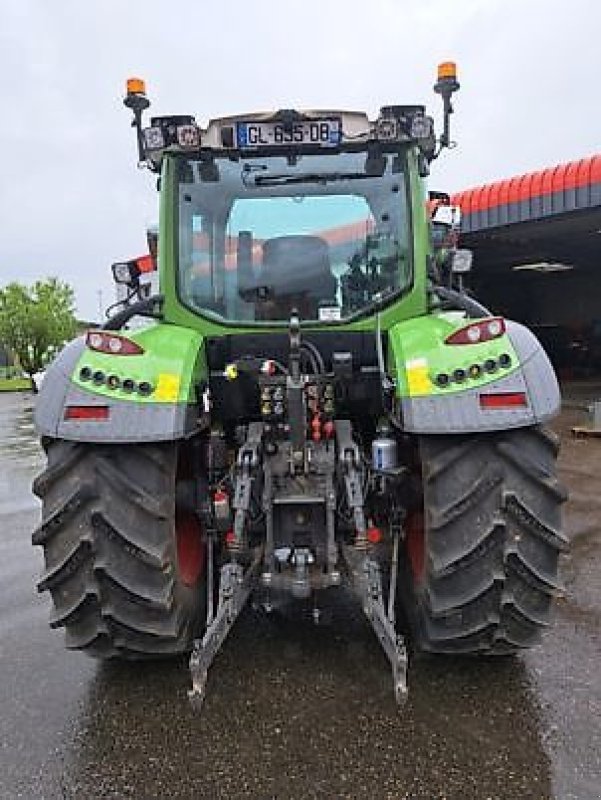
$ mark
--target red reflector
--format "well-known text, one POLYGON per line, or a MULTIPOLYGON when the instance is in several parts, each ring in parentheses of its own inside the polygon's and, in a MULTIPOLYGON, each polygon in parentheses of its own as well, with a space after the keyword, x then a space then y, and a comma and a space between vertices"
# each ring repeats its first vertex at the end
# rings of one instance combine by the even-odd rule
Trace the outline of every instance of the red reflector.
POLYGON ((135 259, 136 263, 139 269, 142 274, 151 272, 156 270, 156 266, 152 255, 146 255, 135 259))
POLYGON ((374 526, 367 528, 366 534, 367 540, 372 544, 377 544, 381 542, 383 537, 380 529, 374 526))
POLYGON ((529 404, 525 393, 520 392, 514 393, 502 393, 480 394, 479 398, 480 402, 481 409, 490 409, 513 408, 525 407, 529 404))
POLYGON ((109 406, 66 406, 64 414, 64 420, 75 420, 104 421, 109 419, 109 406))

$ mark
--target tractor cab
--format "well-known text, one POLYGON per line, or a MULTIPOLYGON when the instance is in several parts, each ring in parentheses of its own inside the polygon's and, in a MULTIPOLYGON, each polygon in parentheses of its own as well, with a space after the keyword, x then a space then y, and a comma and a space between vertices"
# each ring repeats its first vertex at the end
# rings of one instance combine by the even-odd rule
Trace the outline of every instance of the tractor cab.
MULTIPOLYGON (((415 313, 416 306, 425 307, 425 258, 421 232, 424 222, 423 197, 420 178, 428 173, 428 163, 437 156, 442 143, 435 140, 433 121, 418 104, 384 106, 372 121, 364 113, 332 110, 304 111, 285 109, 269 114, 247 114, 211 120, 204 129, 190 116, 153 117, 145 128, 140 117, 149 104, 142 81, 131 79, 125 103, 134 113, 140 164, 160 173, 163 210, 160 248, 165 318, 193 324, 192 317, 223 326, 286 326, 294 309, 303 325, 324 326, 350 324, 396 303, 405 317, 415 313)), ((453 77, 441 73, 437 87, 448 87, 448 96, 459 87, 453 77)))

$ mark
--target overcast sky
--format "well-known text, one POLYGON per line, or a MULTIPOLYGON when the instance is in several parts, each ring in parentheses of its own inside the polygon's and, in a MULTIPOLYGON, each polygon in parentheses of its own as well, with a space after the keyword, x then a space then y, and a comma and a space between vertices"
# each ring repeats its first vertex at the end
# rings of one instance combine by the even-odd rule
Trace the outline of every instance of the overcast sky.
POLYGON ((333 107, 366 110, 373 116, 383 104, 422 102, 438 117, 440 99, 431 92, 438 61, 456 60, 462 88, 456 97, 453 134, 459 146, 436 161, 429 187, 451 191, 601 151, 600 47, 601 3, 596 0, 251 0, 161 2, 157 0, 0 0, 0 151, 4 160, 0 188, 0 283, 57 275, 76 286, 79 315, 97 317, 99 289, 105 305, 113 298, 109 264, 145 253, 145 226, 157 219, 157 198, 151 173, 137 170, 129 113, 121 104, 126 76, 145 77, 154 113, 191 113, 203 124, 213 116, 283 107, 333 107))

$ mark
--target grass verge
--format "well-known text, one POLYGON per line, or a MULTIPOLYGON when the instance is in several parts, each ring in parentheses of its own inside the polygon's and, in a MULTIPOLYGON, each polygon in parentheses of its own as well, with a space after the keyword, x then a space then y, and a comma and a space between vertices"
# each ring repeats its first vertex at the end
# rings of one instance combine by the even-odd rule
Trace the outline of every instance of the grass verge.
POLYGON ((29 380, 25 378, 0 378, 0 392, 5 391, 22 391, 31 389, 31 384, 29 380))

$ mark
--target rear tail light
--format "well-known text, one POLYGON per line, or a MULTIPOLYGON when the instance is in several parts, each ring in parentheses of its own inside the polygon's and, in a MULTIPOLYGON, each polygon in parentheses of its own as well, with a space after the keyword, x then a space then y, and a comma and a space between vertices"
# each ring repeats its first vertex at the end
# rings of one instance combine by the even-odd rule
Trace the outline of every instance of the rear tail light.
POLYGON ((144 353, 144 349, 135 342, 124 336, 105 331, 94 331, 88 331, 86 338, 86 345, 91 349, 96 351, 113 355, 139 355, 144 353))
POLYGON ((64 416, 64 420, 97 421, 106 421, 109 417, 109 406, 83 406, 73 405, 65 407, 64 416))
POLYGON ((528 406, 528 401, 525 393, 521 392, 515 392, 513 393, 500 393, 480 394, 479 399, 481 408, 490 410, 497 409, 502 409, 523 408, 528 406))
POLYGON ((505 322, 503 318, 499 317, 494 317, 482 321, 474 322, 467 326, 456 331, 444 340, 446 344, 453 345, 474 344, 488 341, 498 338, 504 334, 506 330, 505 322))

